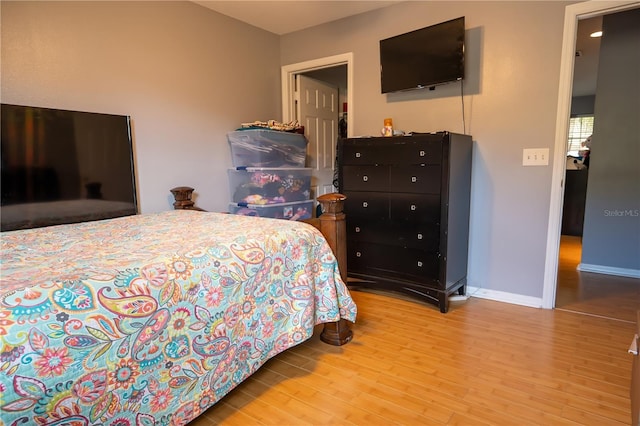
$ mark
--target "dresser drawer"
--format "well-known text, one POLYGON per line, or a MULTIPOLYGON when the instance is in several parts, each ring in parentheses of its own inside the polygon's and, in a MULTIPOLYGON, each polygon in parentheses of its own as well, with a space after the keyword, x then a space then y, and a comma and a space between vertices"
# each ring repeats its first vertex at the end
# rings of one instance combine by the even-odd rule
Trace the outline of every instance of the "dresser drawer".
POLYGON ((400 245, 405 248, 416 249, 427 252, 436 252, 439 250, 440 234, 440 227, 433 225, 431 226, 425 225, 418 229, 406 229, 398 230, 397 237, 400 245))
POLYGON ((353 192, 345 191, 346 200, 344 209, 347 219, 352 217, 367 218, 372 221, 388 220, 390 215, 388 194, 372 192, 353 192))
POLYGON ((426 194, 439 194, 441 190, 441 167, 436 165, 407 165, 405 166, 391 166, 389 169, 389 182, 388 186, 390 191, 395 192, 402 192, 426 194))
POLYGON ((347 165, 365 165, 388 164, 389 155, 388 154, 388 144, 383 145, 375 139, 363 139, 359 140, 350 140, 342 144, 342 164, 347 165))
POLYGON ((367 166, 343 166, 342 187, 342 191, 374 191, 387 192, 389 189, 389 171, 388 166, 376 166, 371 165, 367 166))
POLYGON ((435 252, 429 252, 408 248, 398 254, 396 264, 400 266, 399 275, 401 278, 421 283, 431 283, 439 278, 439 255, 435 252))
POLYGON ((439 194, 420 194, 397 193, 393 194, 389 194, 390 216, 392 220, 404 221, 407 224, 440 224, 441 207, 439 194))
POLYGON ((347 218, 347 243, 354 242, 372 243, 381 244, 403 248, 413 248, 421 250, 434 252, 439 250, 440 232, 440 228, 436 225, 423 225, 418 228, 413 227, 411 228, 400 226, 396 223, 379 221, 374 223, 365 218, 347 218))
POLYGON ((357 139, 352 139, 341 142, 342 165, 388 164, 441 164, 443 151, 441 137, 434 135, 428 135, 417 138, 409 137, 380 137, 357 139))
POLYGON ((361 273, 374 276, 387 277, 394 279, 409 280, 414 282, 432 285, 439 280, 439 257, 437 253, 414 249, 378 244, 356 242, 348 245, 347 254, 349 270, 356 273, 361 273))
POLYGON ((442 158, 442 143, 439 139, 423 141, 419 141, 406 138, 402 138, 399 143, 393 147, 393 152, 386 161, 393 160, 391 164, 411 164, 415 165, 419 164, 436 165, 441 164, 442 158))

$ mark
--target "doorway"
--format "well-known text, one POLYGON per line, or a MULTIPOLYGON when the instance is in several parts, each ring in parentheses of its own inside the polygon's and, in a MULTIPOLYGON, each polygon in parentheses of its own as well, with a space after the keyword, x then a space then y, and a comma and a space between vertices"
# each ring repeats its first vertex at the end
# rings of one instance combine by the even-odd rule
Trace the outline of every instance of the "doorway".
POLYGON ((560 83, 557 116, 552 184, 547 244, 543 296, 543 308, 556 308, 556 297, 560 259, 561 221, 562 202, 564 198, 566 166, 566 137, 568 130, 572 92, 572 80, 576 46, 577 25, 579 20, 635 8, 640 4, 636 2, 623 1, 607 2, 586 2, 567 6, 565 16, 560 78, 560 83))
POLYGON ((346 97, 350 115, 347 125, 347 136, 352 136, 353 132, 354 102, 353 98, 354 88, 353 65, 353 53, 348 53, 282 66, 281 71, 282 97, 282 114, 283 122, 294 120, 295 110, 295 76, 299 74, 310 73, 310 72, 330 68, 346 66, 347 81, 346 86, 346 97))
MULTIPOLYGON (((321 58, 294 64, 283 66, 281 75, 282 81, 282 95, 283 121, 287 122, 296 119, 297 103, 296 92, 297 77, 304 76, 336 86, 341 92, 338 105, 349 104, 350 118, 347 122, 347 136, 353 135, 353 53, 347 53, 329 57, 321 58)), ((330 164, 334 168, 329 174, 315 170, 313 179, 319 184, 318 188, 325 188, 319 193, 333 192, 337 189, 330 190, 326 188, 332 188, 335 177, 333 171, 335 171, 335 161, 330 164), (325 179, 319 182, 319 178, 325 179)), ((337 138, 333 143, 334 149, 337 138)), ((336 135, 338 134, 336 125, 336 135)), ((305 134, 309 130, 305 129, 305 134)))

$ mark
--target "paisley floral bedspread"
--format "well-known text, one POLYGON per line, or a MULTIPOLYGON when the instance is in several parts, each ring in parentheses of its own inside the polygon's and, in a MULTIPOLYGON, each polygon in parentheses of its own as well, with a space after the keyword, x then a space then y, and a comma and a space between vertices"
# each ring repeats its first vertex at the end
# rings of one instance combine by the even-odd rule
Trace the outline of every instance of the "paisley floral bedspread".
POLYGON ((310 337, 316 324, 344 319, 355 321, 356 307, 340 277, 334 255, 319 231, 309 225, 298 222, 181 210, 94 222, 1 233, 0 300, 0 425, 178 425, 187 423, 216 402, 270 358, 310 337))

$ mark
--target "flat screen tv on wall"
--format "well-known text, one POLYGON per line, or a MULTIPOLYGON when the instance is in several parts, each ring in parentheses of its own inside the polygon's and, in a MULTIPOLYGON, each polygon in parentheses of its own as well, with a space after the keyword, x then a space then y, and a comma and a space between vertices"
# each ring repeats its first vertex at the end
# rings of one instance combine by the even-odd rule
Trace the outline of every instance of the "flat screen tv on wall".
POLYGON ((6 104, 2 104, 0 121, 1 133, 1 200, 0 214, 1 230, 5 231, 105 219, 137 214, 137 202, 130 120, 128 116, 6 104))
POLYGON ((464 74, 465 18, 461 17, 382 40, 380 42, 381 93, 388 93, 416 89, 429 88, 442 84, 463 80, 464 74))

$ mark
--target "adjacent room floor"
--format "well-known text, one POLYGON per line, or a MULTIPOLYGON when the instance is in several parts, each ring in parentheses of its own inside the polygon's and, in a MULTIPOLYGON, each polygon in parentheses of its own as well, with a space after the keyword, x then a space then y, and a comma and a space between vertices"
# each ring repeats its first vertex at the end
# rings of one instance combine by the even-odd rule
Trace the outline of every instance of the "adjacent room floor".
POLYGON ((637 316, 637 312, 640 308, 640 279, 585 272, 580 272, 576 269, 581 260, 581 237, 562 235, 561 238, 556 299, 556 309, 571 311, 635 323, 637 316))

